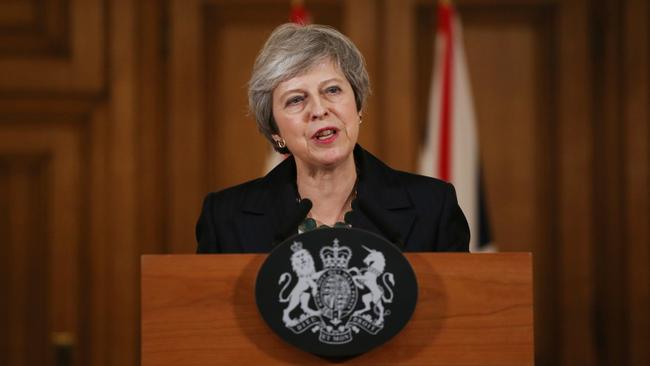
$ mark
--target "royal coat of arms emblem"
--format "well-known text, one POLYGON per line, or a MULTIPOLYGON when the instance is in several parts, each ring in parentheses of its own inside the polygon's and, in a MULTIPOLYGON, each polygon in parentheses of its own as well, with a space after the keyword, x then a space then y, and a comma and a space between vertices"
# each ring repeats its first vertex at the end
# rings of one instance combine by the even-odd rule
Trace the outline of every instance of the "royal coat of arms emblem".
POLYGON ((362 268, 347 268, 353 253, 349 247, 339 245, 338 239, 334 239, 332 246, 325 246, 320 249, 319 253, 323 268, 317 271, 314 259, 309 251, 303 248, 301 242, 295 241, 291 247, 293 253, 290 259, 294 274, 298 279, 289 294, 285 295, 293 274, 284 271, 279 279, 279 285, 283 286, 279 296, 279 302, 288 303, 282 314, 283 323, 297 335, 309 329, 319 333, 319 340, 324 343, 333 344, 346 343, 352 341, 352 332, 357 333, 361 330, 371 334, 377 334, 383 327, 385 317, 391 313, 384 304, 390 304, 393 300, 394 274, 384 271, 386 263, 385 257, 380 251, 363 247, 367 252, 363 262, 366 266, 362 268), (315 304, 316 310, 310 307, 311 298, 315 304), (358 308, 359 297, 363 306, 358 308), (298 315, 292 318, 297 309, 298 315))
POLYGON ((285 340, 309 352, 327 356, 348 356, 362 353, 388 340, 404 327, 413 313, 417 299, 417 281, 409 263, 396 246, 375 234, 356 229, 332 228, 315 230, 298 235, 281 244, 267 257, 258 274, 256 286, 256 298, 261 315, 273 330, 285 340))

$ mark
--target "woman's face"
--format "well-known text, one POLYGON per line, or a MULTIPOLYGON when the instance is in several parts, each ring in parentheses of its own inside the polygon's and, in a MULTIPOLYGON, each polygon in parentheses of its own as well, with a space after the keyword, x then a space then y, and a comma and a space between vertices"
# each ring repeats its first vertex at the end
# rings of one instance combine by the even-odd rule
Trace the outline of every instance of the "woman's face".
POLYGON ((273 115, 279 129, 279 136, 274 134, 274 138, 283 138, 288 148, 295 157, 297 164, 302 164, 312 168, 334 167, 347 159, 351 159, 353 149, 357 141, 360 119, 356 107, 353 89, 337 65, 329 60, 324 60, 302 74, 279 84, 273 92, 273 115))

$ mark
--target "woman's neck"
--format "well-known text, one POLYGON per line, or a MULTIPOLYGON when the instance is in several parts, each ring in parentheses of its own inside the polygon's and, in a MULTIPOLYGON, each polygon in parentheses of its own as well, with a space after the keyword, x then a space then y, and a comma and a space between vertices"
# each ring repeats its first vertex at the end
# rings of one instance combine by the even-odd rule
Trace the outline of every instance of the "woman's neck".
POLYGON ((310 199, 313 205, 309 215, 318 222, 331 226, 337 222, 342 221, 345 213, 349 210, 357 177, 354 160, 351 155, 350 158, 341 164, 331 169, 317 169, 297 164, 297 186, 300 197, 310 199))

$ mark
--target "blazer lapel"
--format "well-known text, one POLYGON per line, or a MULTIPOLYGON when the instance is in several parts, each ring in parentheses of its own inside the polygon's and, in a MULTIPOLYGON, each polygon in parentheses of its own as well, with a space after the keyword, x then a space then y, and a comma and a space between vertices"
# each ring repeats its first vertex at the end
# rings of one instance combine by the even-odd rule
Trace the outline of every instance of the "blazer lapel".
POLYGON ((273 239, 287 224, 286 220, 298 207, 297 199, 298 195, 295 186, 295 162, 292 157, 288 157, 264 177, 260 179, 244 200, 241 211, 245 219, 239 222, 239 231, 243 237, 242 242, 249 242, 267 253, 273 248, 273 239))
MULTIPOLYGON (((395 171, 384 164, 375 157, 357 145, 355 149, 355 159, 358 169, 358 181, 357 192, 358 198, 367 202, 372 202, 377 209, 376 214, 381 215, 382 221, 391 224, 394 231, 398 232, 400 241, 403 245, 407 243, 416 217, 414 206, 408 193, 398 179, 395 171)), ((364 214, 365 217, 356 216, 361 228, 368 228, 371 220, 364 214)), ((377 227, 378 223, 371 223, 372 227, 378 229, 382 235, 384 231, 377 227)))

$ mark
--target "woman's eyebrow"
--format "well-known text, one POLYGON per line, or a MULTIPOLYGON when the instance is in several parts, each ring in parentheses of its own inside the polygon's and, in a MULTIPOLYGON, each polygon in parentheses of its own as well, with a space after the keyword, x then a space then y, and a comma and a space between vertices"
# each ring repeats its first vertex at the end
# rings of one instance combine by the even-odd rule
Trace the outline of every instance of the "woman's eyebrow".
POLYGON ((321 86, 325 84, 329 83, 333 81, 340 82, 342 82, 342 79, 338 77, 334 77, 323 81, 318 84, 321 86))
POLYGON ((294 89, 290 89, 284 92, 279 96, 280 100, 284 99, 287 95, 293 93, 302 92, 304 91, 300 88, 292 88, 294 89))

